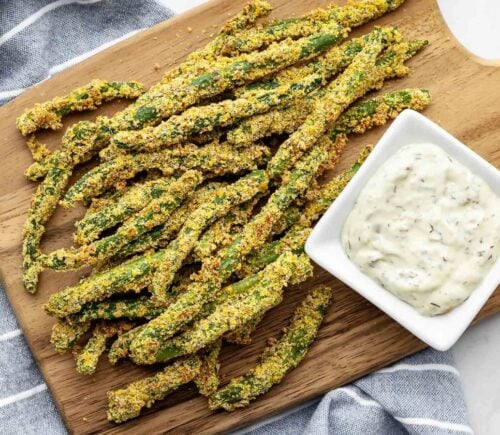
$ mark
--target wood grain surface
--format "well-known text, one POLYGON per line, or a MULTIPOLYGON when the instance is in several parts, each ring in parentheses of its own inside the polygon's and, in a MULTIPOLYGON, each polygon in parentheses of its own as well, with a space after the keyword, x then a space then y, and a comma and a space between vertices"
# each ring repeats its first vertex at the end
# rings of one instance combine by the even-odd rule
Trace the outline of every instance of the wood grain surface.
MULTIPOLYGON (((22 173, 31 162, 31 157, 14 125, 15 117, 26 107, 68 91, 95 78, 119 80, 136 79, 150 85, 159 80, 161 72, 180 62, 187 53, 205 44, 225 19, 242 7, 246 0, 215 0, 185 14, 158 25, 102 52, 26 92, 0 110, 0 150, 1 154, 0 193, 0 222, 1 228, 0 269, 2 281, 29 344, 70 431, 76 433, 161 433, 165 432, 200 433, 218 432, 247 425, 301 403, 423 348, 421 342, 358 295, 322 270, 317 270, 313 278, 301 286, 290 289, 285 302, 268 314, 255 336, 254 343, 246 347, 226 347, 221 358, 223 381, 242 373, 255 363, 267 337, 275 335, 288 319, 294 306, 308 288, 319 283, 329 283, 335 288, 334 303, 314 345, 302 364, 286 377, 285 381, 247 408, 233 413, 208 411, 205 400, 197 395, 193 387, 186 387, 144 413, 142 417, 120 426, 108 423, 105 416, 106 391, 122 386, 150 372, 151 368, 136 368, 126 361, 114 368, 103 360, 94 376, 86 377, 76 375, 72 355, 57 356, 48 341, 52 321, 40 307, 50 294, 75 281, 78 274, 43 272, 37 295, 28 295, 21 284, 21 230, 35 185, 26 181, 22 173), (160 72, 153 67, 160 64, 160 72)), ((426 87, 433 93, 433 103, 424 113, 496 166, 500 166, 500 68, 481 64, 459 46, 444 24, 434 0, 407 0, 406 4, 394 13, 380 19, 375 24, 395 24, 409 37, 428 38, 432 45, 409 63, 414 72, 408 79, 389 83, 385 89, 414 86, 426 87)), ((83 213, 79 208, 68 210, 58 209, 50 223, 43 245, 44 251, 69 245, 74 219, 83 213)), ((274 16, 295 16, 314 7, 325 5, 327 1, 273 0, 274 16)), ((345 152, 338 170, 345 168, 364 144, 376 142, 385 129, 379 128, 361 137, 354 138, 345 152)), ((484 317, 500 311, 500 293, 498 289, 479 316, 484 317)), ((41 133, 40 138, 51 146, 57 146, 62 132, 41 133)), ((65 126, 78 120, 93 118, 95 113, 69 117, 65 126)), ((120 103, 112 103, 98 112, 109 114, 121 107, 120 103)), ((354 33, 369 31, 371 24, 354 33)))

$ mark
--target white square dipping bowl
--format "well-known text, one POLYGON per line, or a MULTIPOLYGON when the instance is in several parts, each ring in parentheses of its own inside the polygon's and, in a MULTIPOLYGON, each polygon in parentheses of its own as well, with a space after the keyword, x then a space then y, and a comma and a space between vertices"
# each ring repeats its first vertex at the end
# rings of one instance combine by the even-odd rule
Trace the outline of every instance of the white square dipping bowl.
POLYGON ((428 142, 439 146, 452 157, 486 182, 496 194, 500 196, 500 172, 494 167, 440 127, 422 115, 412 110, 404 110, 393 122, 363 165, 316 225, 306 243, 305 250, 308 256, 320 266, 345 283, 430 346, 441 351, 448 350, 460 337, 500 283, 500 261, 499 259, 466 301, 448 313, 432 317, 424 316, 411 306, 398 298, 359 270, 345 254, 341 241, 341 233, 344 223, 361 191, 380 166, 401 147, 409 144, 428 142))

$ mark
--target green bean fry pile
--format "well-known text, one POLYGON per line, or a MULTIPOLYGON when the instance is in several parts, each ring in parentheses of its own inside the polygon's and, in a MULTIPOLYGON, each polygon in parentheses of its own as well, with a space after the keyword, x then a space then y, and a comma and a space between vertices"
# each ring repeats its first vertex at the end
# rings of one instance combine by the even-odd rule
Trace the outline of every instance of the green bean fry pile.
POLYGON ((108 393, 108 420, 119 423, 133 418, 183 385, 192 381, 211 409, 236 410, 263 395, 300 363, 316 336, 332 299, 331 289, 322 285, 306 293, 282 334, 263 352, 257 365, 221 386, 218 355, 225 343, 248 344, 265 315, 287 297, 287 287, 305 282, 313 275, 312 264, 304 252, 304 244, 315 223, 353 177, 372 149, 368 144, 350 167, 325 183, 321 176, 337 164, 350 136, 387 123, 405 109, 423 110, 432 100, 427 89, 404 88, 372 94, 390 81, 407 76, 411 71, 405 63, 426 46, 426 40, 408 40, 396 27, 374 27, 362 36, 348 39, 350 31, 398 8, 405 0, 359 0, 315 10, 300 17, 262 22, 272 9, 264 0, 254 0, 224 25, 218 35, 206 46, 193 53, 148 89, 136 82, 93 81, 64 95, 27 109, 16 121, 34 161, 25 174, 30 181, 40 180, 23 229, 23 279, 27 292, 35 293, 42 270, 66 271, 86 268, 92 272, 70 286, 52 293, 43 308, 55 321, 50 340, 57 352, 74 352, 78 374, 92 375, 106 352, 112 365, 124 359, 140 365, 155 365, 157 372, 108 393), (75 226, 73 246, 44 253, 40 247, 46 225, 58 205, 69 209, 79 203, 88 207, 75 226), (62 129, 62 118, 74 112, 90 110, 119 97, 134 100, 120 112, 71 125, 63 135, 60 148, 51 152, 36 136, 40 129, 62 129), (75 169, 92 160, 95 165, 69 186, 75 169))

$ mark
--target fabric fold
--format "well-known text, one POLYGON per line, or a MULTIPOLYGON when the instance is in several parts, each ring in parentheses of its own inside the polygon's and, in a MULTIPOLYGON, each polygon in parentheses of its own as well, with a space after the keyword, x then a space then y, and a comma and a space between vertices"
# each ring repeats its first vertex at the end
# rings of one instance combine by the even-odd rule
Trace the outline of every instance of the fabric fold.
POLYGON ((331 391, 319 400, 288 413, 284 416, 275 418, 268 422, 262 422, 255 426, 238 432, 252 435, 269 434, 291 434, 312 435, 333 434, 337 435, 370 434, 469 434, 474 433, 468 424, 467 412, 459 375, 450 352, 440 352, 428 349, 408 357, 389 367, 375 372, 356 381, 351 384, 331 391))

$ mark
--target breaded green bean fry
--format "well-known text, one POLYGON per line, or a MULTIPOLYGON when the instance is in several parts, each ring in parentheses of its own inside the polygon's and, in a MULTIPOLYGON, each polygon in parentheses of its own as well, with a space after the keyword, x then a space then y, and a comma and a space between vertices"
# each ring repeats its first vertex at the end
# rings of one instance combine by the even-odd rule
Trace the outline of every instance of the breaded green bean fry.
POLYGON ((91 323, 89 322, 81 322, 77 324, 72 324, 65 320, 57 319, 52 328, 51 337, 50 341, 53 345, 57 352, 62 353, 72 349, 79 339, 90 329, 91 323))
POLYGON ((347 135, 353 133, 363 133, 369 129, 386 124, 389 120, 394 118, 403 110, 409 108, 415 110, 422 110, 429 104, 431 99, 430 94, 427 90, 416 88, 408 88, 394 91, 368 99, 352 107, 345 112, 328 132, 328 134, 333 141, 341 134, 347 135))
POLYGON ((304 122, 280 147, 269 163, 268 168, 270 178, 277 178, 299 157, 319 139, 331 124, 335 122, 345 109, 354 101, 370 90, 380 85, 381 81, 387 75, 386 68, 376 68, 376 60, 390 37, 397 38, 396 33, 384 29, 376 29, 371 35, 370 40, 360 53, 356 55, 353 61, 341 75, 327 86, 325 95, 316 101, 314 109, 307 117, 304 122))
MULTIPOLYGON (((360 37, 353 38, 338 46, 333 46, 315 58, 306 63, 299 63, 279 71, 271 77, 236 88, 233 92, 236 96, 242 97, 254 94, 263 90, 274 88, 295 82, 308 75, 315 73, 321 73, 328 77, 332 77, 347 68, 354 58, 366 45, 370 40, 375 32, 379 32, 376 27, 375 30, 360 37)), ((390 38, 393 30, 390 27, 384 28, 390 38)))
POLYGON ((64 161, 68 167, 72 168, 91 159, 97 151, 99 151, 102 145, 99 135, 104 117, 99 116, 95 122, 81 121, 69 127, 66 131, 63 137, 60 149, 47 156, 47 158, 39 161, 35 161, 27 170, 25 174, 28 180, 34 181, 46 175, 52 166, 56 165, 60 161, 64 161))
POLYGON ((73 325, 84 323, 95 320, 106 320, 127 319, 131 320, 138 319, 151 319, 157 316, 163 312, 164 308, 160 307, 147 297, 142 297, 133 299, 122 299, 91 303, 84 308, 80 313, 69 316, 68 321, 73 325))
POLYGON ((111 205, 103 208, 97 212, 92 214, 88 214, 81 220, 75 224, 76 230, 74 238, 75 242, 82 245, 87 244, 97 239, 101 232, 114 226, 124 221, 135 213, 143 209, 155 198, 166 192, 172 182, 172 178, 162 178, 135 185, 129 189, 115 202, 111 205))
MULTIPOLYGON (((163 105, 162 97, 168 96, 171 89, 168 85, 172 79, 182 75, 195 77, 205 71, 215 60, 221 44, 227 34, 222 32, 218 37, 202 49, 191 54, 183 64, 164 74, 162 80, 141 96, 132 104, 122 111, 116 114, 111 118, 99 117, 93 127, 96 131, 96 135, 92 140, 88 151, 84 153, 85 160, 89 160, 98 151, 107 145, 113 133, 125 129, 136 129, 157 123, 161 121, 158 108, 163 105)), ((256 1, 254 5, 249 5, 226 24, 230 35, 245 23, 249 24, 259 17, 269 13, 269 6, 265 6, 264 2, 256 1)), ((34 180, 45 175, 48 170, 48 164, 35 162, 27 171, 27 179, 34 180)), ((67 148, 73 148, 71 141, 67 148)))
POLYGON ((271 234, 274 236, 278 235, 284 232, 292 226, 297 222, 300 216, 300 209, 296 206, 291 206, 284 211, 282 215, 280 220, 276 222, 271 231, 271 234))
POLYGON ((196 352, 220 338, 226 333, 243 325, 255 317, 280 303, 282 299, 282 290, 292 279, 293 275, 303 271, 302 276, 312 272, 312 267, 306 255, 299 257, 290 253, 283 253, 275 262, 267 266, 261 280, 252 287, 248 292, 229 299, 219 305, 206 317, 198 321, 184 333, 168 340, 168 337, 172 335, 172 322, 171 315, 174 311, 169 308, 176 306, 177 302, 171 305, 162 315, 152 320, 131 344, 130 349, 130 357, 136 364, 150 364, 167 360, 180 356, 196 352))
MULTIPOLYGON (((273 157, 268 166, 271 178, 274 174, 279 174, 283 169, 301 155, 303 149, 310 147, 319 131, 332 124, 343 110, 341 106, 346 102, 342 88, 345 84, 348 94, 352 91, 349 77, 351 73, 354 83, 358 82, 357 91, 358 97, 367 91, 381 86, 384 80, 396 77, 402 77, 408 74, 409 70, 403 63, 427 45, 427 41, 421 40, 415 40, 408 42, 404 42, 391 45, 384 54, 375 60, 374 68, 368 81, 363 83, 363 78, 368 71, 353 62, 338 80, 332 82, 322 98, 317 101, 316 108, 309 114, 304 122, 297 131, 293 133, 273 157), (337 98, 341 101, 340 105, 335 102, 337 98)), ((337 141, 337 133, 325 137, 337 141)), ((388 33, 387 29, 381 28, 380 33, 388 33)), ((350 120, 348 115, 345 120, 345 124, 349 124, 350 120)), ((362 62, 362 53, 356 56, 362 62)), ((366 106, 361 106, 361 115, 366 106)), ((426 97, 422 97, 423 102, 426 97)))
POLYGON ((134 340, 143 328, 143 325, 134 328, 120 335, 114 340, 109 349, 108 358, 111 364, 115 365, 119 360, 127 357, 129 353, 130 343, 134 340))
POLYGON ((178 236, 169 245, 161 263, 154 276, 150 287, 155 301, 164 302, 166 295, 175 276, 183 262, 193 249, 204 229, 218 218, 224 216, 236 205, 250 200, 258 193, 267 190, 268 180, 263 170, 257 170, 241 178, 234 183, 223 187, 215 193, 211 200, 203 204, 191 214, 179 232, 178 236))
POLYGON ((363 150, 355 163, 348 169, 314 192, 313 197, 306 202, 297 223, 280 239, 269 243, 263 246, 262 249, 255 251, 248 256, 246 262, 238 273, 241 275, 248 275, 253 274, 267 265, 276 260, 280 254, 287 251, 291 251, 297 253, 303 252, 304 245, 311 231, 310 227, 327 209, 340 193, 355 174, 368 155, 372 148, 371 146, 367 146, 363 150))
MULTIPOLYGON (((267 312, 264 310, 236 329, 225 334, 224 339, 229 343, 241 344, 245 345, 251 343, 251 336, 267 312)), ((235 294, 241 293, 247 287, 252 287, 263 278, 266 268, 252 275, 248 276, 240 281, 223 289, 215 301, 216 304, 235 294)), ((303 265, 295 271, 289 284, 299 284, 304 281, 312 275, 312 271, 303 265)), ((303 246, 310 232, 306 232, 308 233, 300 244, 301 248, 297 248, 292 241, 289 249, 282 244, 282 249, 278 256, 273 257, 273 260, 268 262, 265 266, 273 261, 276 261, 280 255, 286 252, 291 252, 297 255, 303 254, 303 246)))
POLYGON ((98 166, 87 173, 69 189, 62 203, 64 207, 69 207, 82 200, 87 200, 100 194, 118 182, 122 182, 135 176, 138 172, 150 169, 159 169, 166 175, 193 169, 200 170, 207 176, 218 176, 238 173, 249 170, 253 170, 266 161, 269 156, 269 149, 262 145, 254 145, 239 151, 227 143, 220 143, 216 141, 203 147, 197 147, 193 145, 185 145, 172 150, 166 150, 154 153, 144 153, 120 156, 115 159, 98 166))
POLYGON ((80 352, 77 352, 75 356, 76 362, 76 369, 79 374, 85 375, 89 375, 95 372, 100 357, 106 349, 107 342, 113 337, 129 330, 133 327, 133 323, 122 321, 115 324, 111 324, 101 323, 95 327, 92 336, 80 352))
POLYGON ((167 150, 160 153, 150 154, 138 154, 125 156, 121 156, 117 158, 99 165, 87 172, 69 189, 61 203, 62 207, 70 207, 75 205, 79 201, 86 201, 99 195, 115 185, 134 177, 139 172, 152 169, 159 169, 165 176, 172 175, 174 170, 172 166, 180 160, 190 155, 199 148, 191 144, 188 144, 172 150, 167 150))
POLYGON ((273 386, 281 382, 285 375, 299 364, 306 354, 310 345, 315 338, 331 301, 332 291, 329 287, 324 286, 313 289, 295 311, 289 325, 284 331, 282 337, 273 345, 265 350, 258 365, 252 369, 247 374, 232 379, 228 385, 222 388, 209 398, 209 407, 214 410, 220 408, 230 411, 246 406, 253 400, 266 392, 273 386))
POLYGON ((260 0, 253 0, 248 4, 237 14, 225 22, 218 35, 204 47, 196 51, 189 54, 183 63, 164 74, 161 83, 166 83, 174 78, 181 76, 192 76, 208 70, 213 63, 220 59, 220 50, 225 41, 228 36, 236 34, 255 23, 259 18, 267 16, 271 12, 272 8, 267 2, 260 0))
POLYGON ((16 119, 16 124, 20 132, 25 136, 40 129, 49 129, 56 130, 62 127, 62 117, 71 113, 75 112, 95 109, 104 102, 119 98, 138 98, 144 91, 143 86, 137 82, 113 82, 97 79, 84 86, 74 90, 64 97, 56 97, 49 101, 40 104, 36 104, 33 108, 25 110, 23 114, 16 119))
POLYGON ((166 247, 166 244, 176 235, 192 212, 205 202, 210 200, 213 192, 227 184, 220 182, 211 182, 201 186, 195 191, 192 196, 171 214, 167 222, 161 225, 128 244, 120 250, 116 257, 123 259, 135 254, 159 247, 166 247))
POLYGON ((44 307, 48 314, 59 318, 63 318, 71 314, 77 313, 82 310, 85 304, 98 301, 102 301, 115 294, 133 292, 139 293, 144 288, 150 284, 152 276, 164 254, 162 250, 154 253, 147 253, 136 258, 133 258, 110 269, 105 270, 80 281, 76 284, 51 295, 47 303, 44 307))
POLYGON ((225 281, 240 267, 244 257, 254 249, 264 244, 273 226, 294 199, 306 190, 319 167, 328 157, 328 148, 319 146, 312 149, 296 166, 290 173, 288 181, 273 193, 266 204, 261 210, 243 229, 241 233, 231 245, 224 250, 220 258, 216 257, 205 260, 196 279, 162 315, 150 322, 145 329, 135 341, 136 354, 139 359, 147 360, 156 349, 151 345, 148 336, 155 340, 159 337, 168 338, 197 316, 205 304, 213 299, 225 281))
MULTIPOLYGON (((263 311, 238 328, 225 334, 224 338, 226 342, 242 345, 246 345, 251 343, 251 335, 262 320, 267 311, 263 311)), ((241 293, 245 289, 255 285, 265 276, 266 270, 261 268, 260 272, 251 275, 232 285, 226 287, 216 299, 214 303, 218 304, 234 294, 241 293)), ((291 252, 298 255, 303 254, 303 246, 310 232, 309 230, 302 241, 300 239, 299 245, 290 241, 289 248, 285 246, 285 242, 280 246, 283 248, 278 255, 273 257, 272 261, 267 262, 264 267, 276 260, 282 254, 286 252, 291 252)), ((306 280, 312 272, 306 268, 299 267, 292 278, 289 284, 298 284, 306 280)))
MULTIPOLYGON (((205 305, 199 314, 200 318, 206 317, 212 313, 220 304, 235 300, 247 293, 254 287, 265 280, 268 271, 264 267, 262 270, 239 281, 227 285, 218 292, 213 300, 205 305)), ((296 264, 296 268, 290 278, 289 284, 297 284, 304 281, 310 276, 311 272, 310 262, 304 260, 306 258, 301 256, 296 264)), ((282 250, 281 254, 286 253, 286 250, 282 250)), ((296 253, 298 254, 304 253, 301 251, 296 253)), ((273 261, 273 262, 277 260, 278 256, 273 261)), ((264 311, 260 314, 265 315, 264 311)), ((267 267, 271 262, 266 265, 267 267)))
MULTIPOLYGON (((176 232, 171 233, 170 230, 164 239, 163 237, 165 225, 160 225, 139 237, 129 242, 116 253, 113 257, 113 259, 118 261, 127 259, 137 254, 140 254, 152 249, 155 249, 159 247, 164 248, 174 235, 175 236, 176 232)), ((180 210, 182 206, 173 212, 171 216, 167 221, 168 224, 175 212, 180 210)), ((176 227, 178 232, 177 225, 176 227)))
POLYGON ((50 158, 49 172, 43 181, 38 187, 32 199, 28 215, 23 227, 23 242, 22 246, 23 268, 23 282, 26 290, 31 293, 35 293, 37 288, 39 274, 43 268, 41 261, 41 256, 39 247, 41 239, 45 230, 45 226, 56 207, 72 174, 74 166, 78 163, 78 159, 92 146, 95 130, 90 123, 84 121, 78 123, 67 130, 63 138, 63 143, 70 141, 78 144, 78 150, 64 150, 53 154, 50 158))
POLYGON ((43 261, 44 266, 57 270, 66 270, 77 269, 85 265, 93 265, 109 259, 131 240, 134 240, 167 220, 170 215, 203 180, 200 171, 188 171, 170 184, 160 194, 134 216, 130 217, 119 227, 115 233, 77 249, 59 249, 46 256, 43 261))
POLYGON ((182 385, 190 382, 198 375, 200 367, 200 360, 198 356, 191 356, 177 360, 152 376, 134 382, 122 389, 107 392, 108 400, 108 409, 107 414, 108 420, 120 423, 139 416, 142 409, 151 407, 156 400, 161 400, 182 385))
POLYGON ((261 314, 248 322, 237 329, 228 333, 224 336, 224 340, 229 343, 240 345, 247 345, 251 343, 251 335, 255 330, 264 317, 265 313, 261 314))
POLYGON ((315 147, 291 170, 283 184, 272 194, 267 202, 260 211, 244 228, 241 234, 226 251, 220 263, 218 273, 223 281, 240 267, 242 259, 255 248, 264 244, 273 227, 293 201, 307 189, 320 165, 327 159, 329 150, 323 143, 315 147))
POLYGON ((201 260, 210 256, 219 248, 226 245, 232 241, 232 233, 235 227, 246 224, 250 218, 255 206, 259 199, 259 194, 253 199, 235 207, 223 217, 219 219, 210 226, 200 238, 193 251, 196 259, 201 260))
POLYGON ((199 393, 206 397, 210 396, 217 391, 220 382, 219 375, 219 355, 222 343, 222 340, 218 340, 212 345, 207 348, 207 350, 201 352, 199 356, 200 358, 200 369, 198 375, 193 379, 198 389, 199 393))
POLYGON ((310 234, 311 230, 310 226, 304 226, 296 224, 280 239, 269 243, 264 246, 259 250, 253 253, 247 257, 247 261, 242 267, 240 273, 242 275, 246 275, 255 273, 278 258, 283 252, 290 251, 298 254, 303 252, 305 242, 310 234))
POLYGON ((222 50, 225 55, 230 54, 255 51, 273 42, 288 38, 302 37, 316 33, 329 22, 335 21, 347 28, 357 27, 386 13, 394 10, 402 4, 405 0, 363 0, 355 2, 351 1, 347 5, 340 7, 332 5, 324 9, 317 9, 310 12, 301 17, 281 19, 272 22, 264 27, 254 27, 226 38, 222 50))
POLYGON ((326 49, 344 38, 347 34, 346 30, 333 21, 316 34, 296 40, 286 40, 280 43, 272 44, 263 51, 246 54, 233 58, 221 58, 219 62, 212 64, 209 70, 194 77, 189 75, 185 77, 181 76, 173 79, 168 83, 155 87, 156 97, 138 110, 134 109, 129 116, 124 111, 122 116, 109 128, 114 131, 137 129, 143 126, 154 124, 153 120, 158 121, 179 113, 205 99, 218 95, 235 86, 244 84, 261 78, 297 62, 313 58, 326 49))
POLYGON ((44 180, 37 189, 31 201, 31 206, 28 212, 28 216, 23 228, 23 244, 22 248, 23 264, 23 282, 26 289, 29 293, 35 293, 37 289, 38 279, 39 274, 43 269, 41 262, 41 255, 39 249, 39 245, 45 229, 45 225, 55 209, 60 196, 67 184, 71 175, 71 170, 69 170, 63 165, 58 165, 52 167, 44 180))
POLYGON ((227 134, 227 139, 229 143, 240 147, 259 139, 277 134, 291 133, 297 129, 305 120, 307 116, 313 108, 315 99, 311 96, 287 107, 271 109, 267 112, 249 117, 243 120, 233 129, 229 130, 227 134))
POLYGON ((41 162, 45 160, 50 154, 50 152, 46 146, 46 145, 42 143, 38 140, 34 134, 32 134, 27 138, 26 144, 32 155, 34 162, 41 162))
POLYGON ((238 34, 238 33, 252 25, 257 19, 268 15, 272 10, 272 6, 267 1, 257 0, 253 0, 244 7, 242 11, 226 22, 222 27, 219 33, 226 36, 238 34))
POLYGON ((319 74, 311 74, 300 81, 284 85, 271 90, 264 90, 248 96, 238 98, 234 100, 229 99, 203 106, 191 107, 179 115, 175 115, 155 127, 149 127, 136 131, 123 131, 116 134, 113 138, 112 146, 106 149, 106 159, 113 152, 117 155, 124 152, 137 151, 144 152, 158 151, 165 147, 180 143, 188 139, 195 134, 210 132, 217 128, 225 127, 239 122, 242 118, 267 111, 273 107, 288 103, 293 100, 304 96, 320 87, 324 82, 324 77, 319 74))

